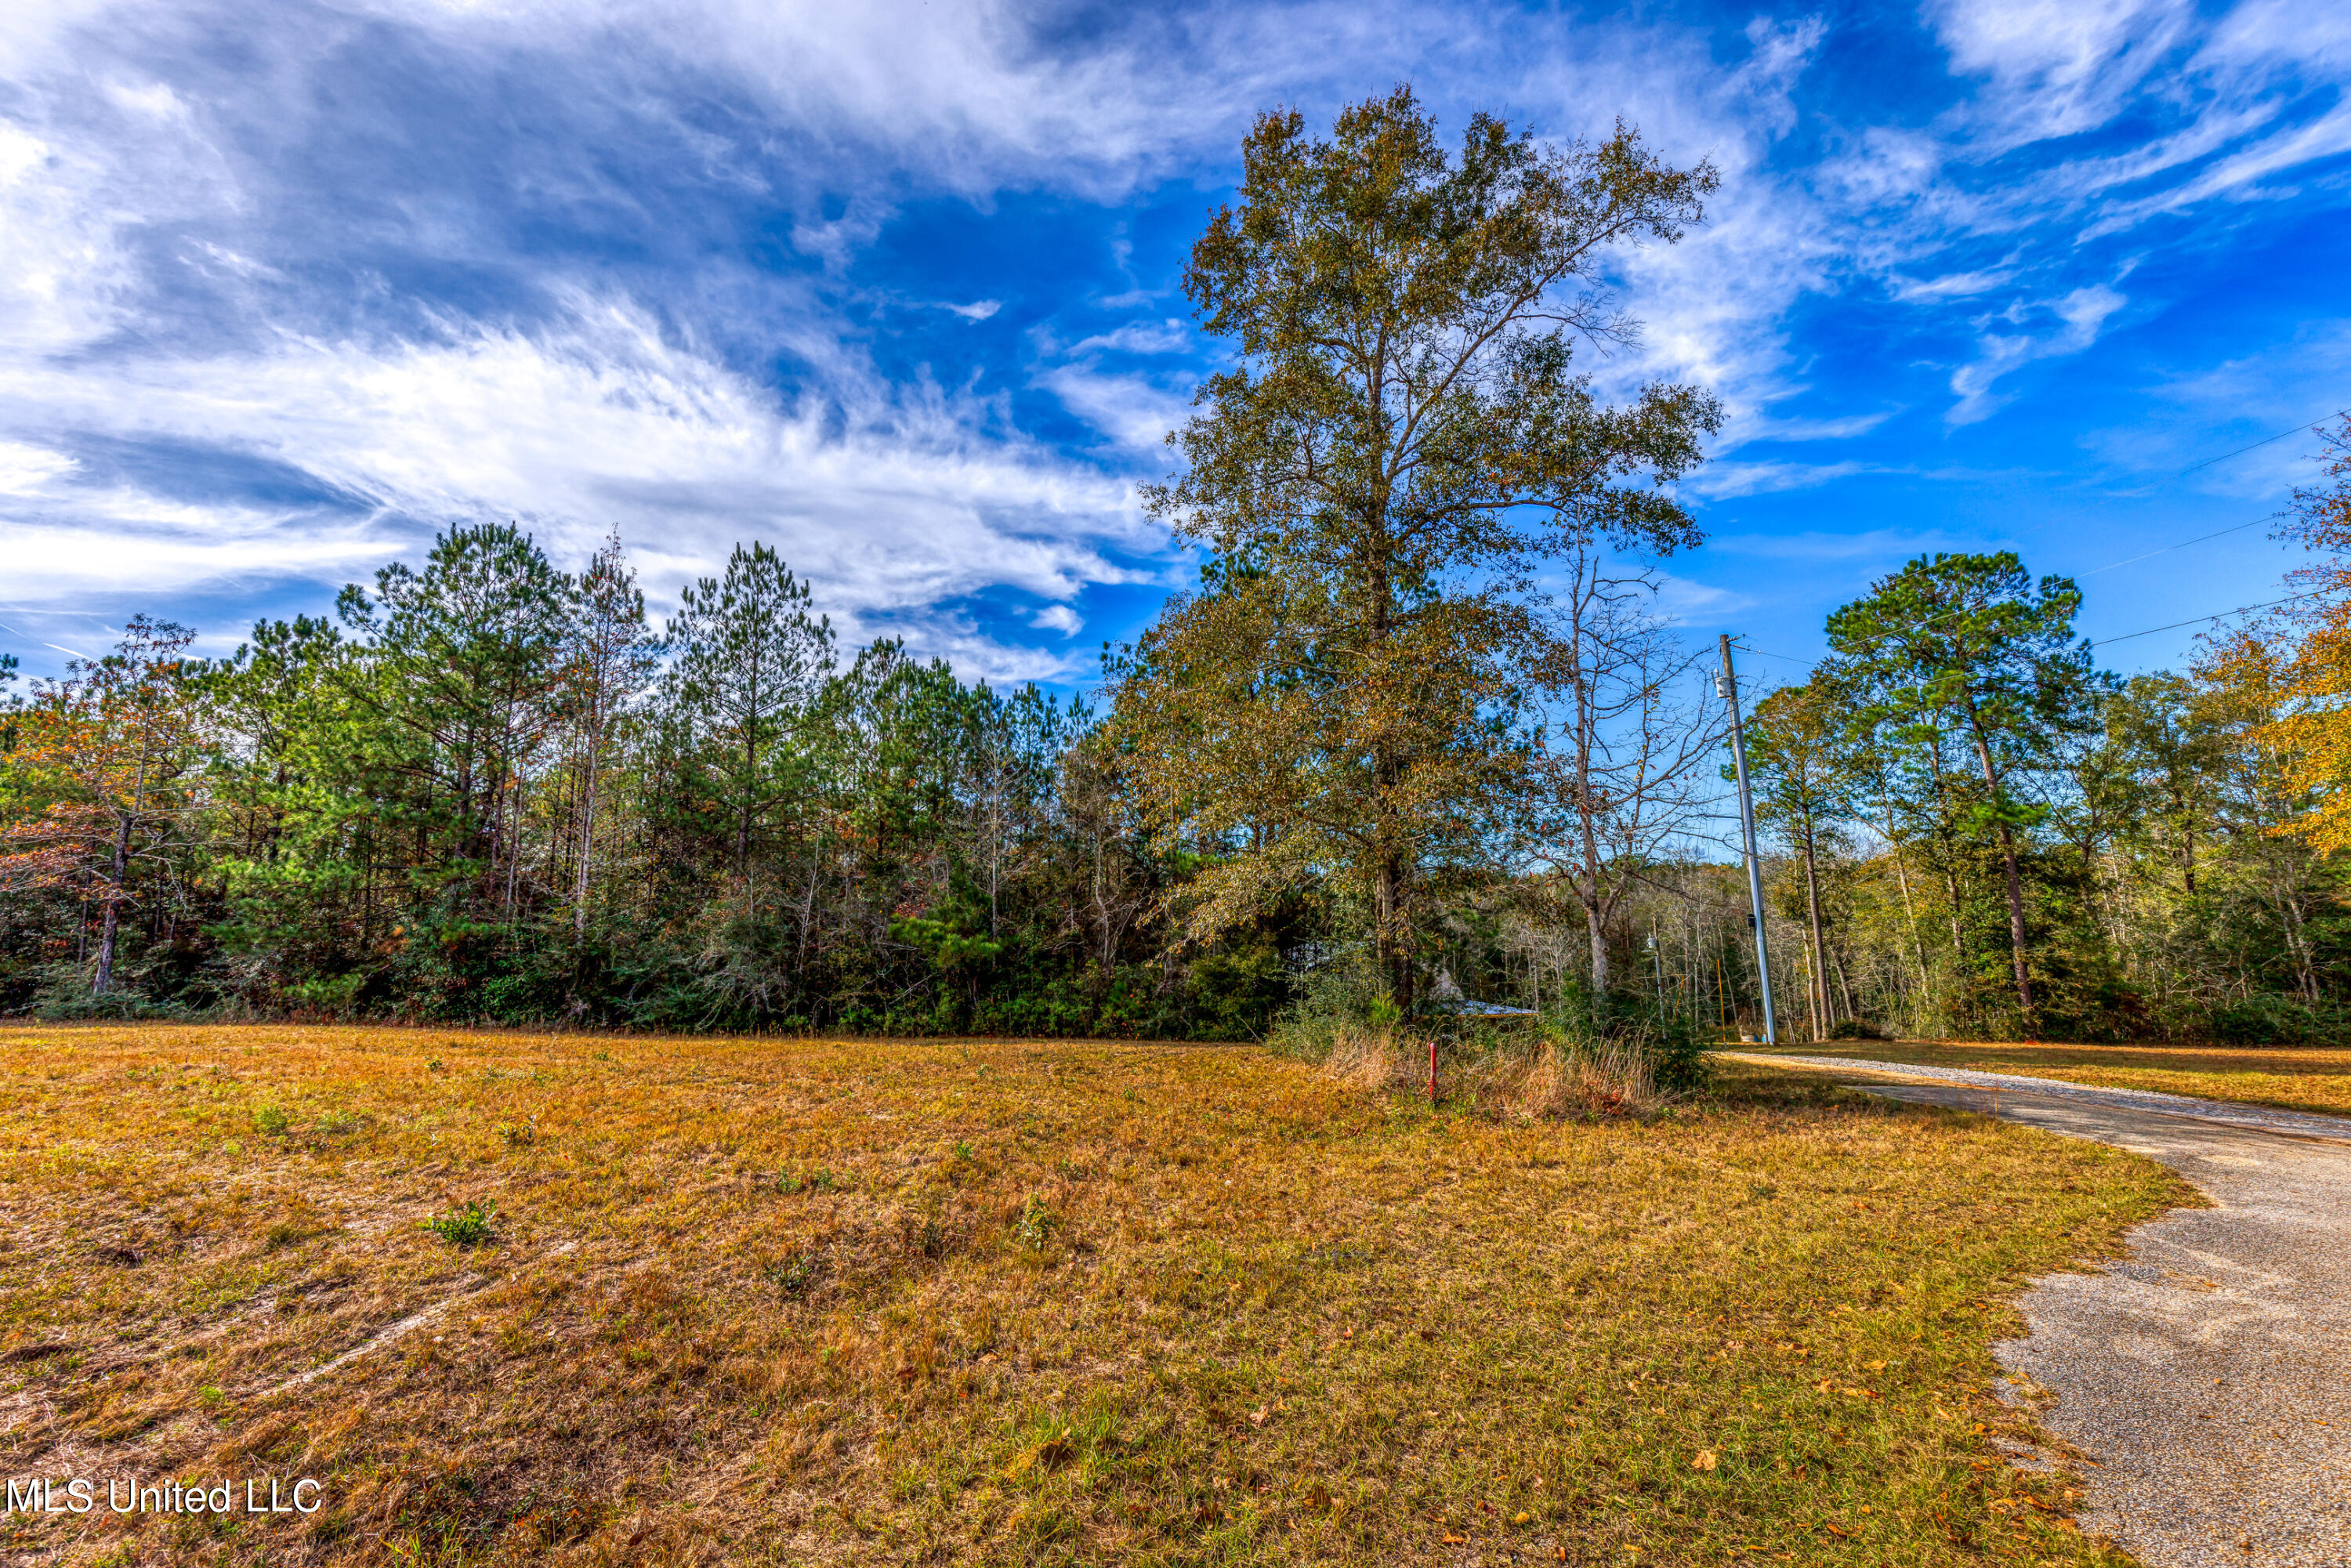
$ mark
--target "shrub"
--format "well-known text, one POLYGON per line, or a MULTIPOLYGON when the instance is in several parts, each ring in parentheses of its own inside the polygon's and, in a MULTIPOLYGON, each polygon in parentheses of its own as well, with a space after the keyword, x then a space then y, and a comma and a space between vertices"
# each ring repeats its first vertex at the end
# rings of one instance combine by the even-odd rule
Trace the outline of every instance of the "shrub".
POLYGON ((2239 1002, 2210 1009, 2205 1027, 2213 1040, 2225 1044, 2249 1046, 2283 1046, 2340 1043, 2346 1037, 2345 1020, 2338 1008, 2314 1009, 2294 996, 2274 993, 2256 993, 2239 1002))
POLYGON ((1267 1044, 1278 1053, 1312 1061, 1327 1061, 1337 1048, 1366 1035, 1393 1036, 1399 1016, 1394 1005, 1380 995, 1378 981, 1363 944, 1350 944, 1329 952, 1291 984, 1292 1003, 1274 1021, 1267 1035, 1267 1044))
MULTIPOLYGON (((1572 980, 1545 1010, 1541 1031, 1571 1057, 1614 1062, 1636 1056, 1646 1070, 1648 1090, 1660 1094, 1680 1094, 1702 1090, 1711 1079, 1707 1040, 1692 1018, 1685 1014, 1660 1012, 1648 997, 1614 993, 1596 998, 1572 980)), ((1633 1083, 1629 1074, 1612 1066, 1607 1074, 1633 1083)))
POLYGON ((1636 1041, 1601 1035, 1588 1040, 1544 1039, 1520 1053, 1520 1070, 1514 1076, 1498 1073, 1503 1102, 1510 1110, 1528 1116, 1555 1116, 1580 1110, 1596 1115, 1638 1114, 1654 1109, 1659 1099, 1653 1063, 1636 1041))
POLYGON ((128 982, 103 995, 90 993, 89 975, 78 965, 68 963, 46 966, 32 1009, 37 1017, 53 1021, 187 1021, 202 1017, 200 1010, 174 1002, 155 1000, 128 982))
POLYGON ((1828 1031, 1826 1038, 1832 1040, 1885 1040, 1894 1038, 1891 1031, 1863 1019, 1847 1019, 1834 1023, 1828 1031))

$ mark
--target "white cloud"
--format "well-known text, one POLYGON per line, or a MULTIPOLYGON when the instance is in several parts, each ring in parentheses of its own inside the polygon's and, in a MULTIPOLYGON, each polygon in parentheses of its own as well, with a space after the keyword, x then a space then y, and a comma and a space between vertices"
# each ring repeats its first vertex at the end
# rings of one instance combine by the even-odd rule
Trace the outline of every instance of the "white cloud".
POLYGON ((1850 440, 1872 432, 1899 410, 1883 411, 1834 417, 1760 416, 1740 422, 1727 434, 1726 448, 1758 441, 1795 442, 1850 440))
MULTIPOLYGON (((986 413, 931 388, 862 388, 861 402, 789 404, 663 331, 628 301, 580 296, 562 329, 536 334, 471 328, 435 342, 394 342, 370 349, 288 338, 265 355, 151 362, 82 377, 51 368, 0 367, 0 416, 17 430, 41 424, 125 440, 189 441, 288 465, 368 503, 377 517, 424 524, 517 517, 562 560, 583 559, 606 528, 618 525, 659 594, 711 569, 737 541, 758 538, 780 549, 853 636, 879 628, 941 626, 931 607, 1001 585, 1049 600, 1140 576, 1103 549, 1155 550, 1160 539, 1134 513, 1125 485, 1019 440, 982 435, 986 413)), ((64 469, 22 444, 6 450, 7 474, 27 473, 57 511, 11 546, 11 576, 25 595, 74 598, 135 586, 195 589, 231 578, 339 574, 387 553, 387 523, 320 524, 314 512, 170 505, 132 492, 78 493, 64 469)))
POLYGON ((1853 460, 1813 465, 1786 462, 1743 462, 1734 460, 1712 462, 1682 486, 1700 497, 1716 501, 1748 496, 1815 487, 1855 474, 1872 471, 1871 466, 1853 460))
POLYGON ((2240 502, 2252 517, 2276 505, 2283 495, 2316 478, 2312 458, 2319 445, 2305 426, 2330 423, 2351 407, 2351 323, 2313 322, 2285 340, 2213 364, 2189 369, 2158 369, 2147 389, 2156 406, 2148 416, 2086 434, 2083 444, 2120 473, 2146 475, 2149 489, 2168 492, 2186 490, 2240 502))
POLYGON ((18 442, 0 441, 0 494, 31 496, 39 494, 52 483, 74 472, 80 465, 68 455, 18 442))
POLYGON ((81 493, 50 490, 37 497, 37 507, 12 503, 3 602, 15 606, 70 608, 262 585, 296 574, 330 582, 358 576, 386 559, 404 540, 368 521, 244 506, 188 505, 127 486, 81 493))
POLYGON ((1113 351, 1145 355, 1178 353, 1193 348, 1197 341, 1192 329, 1182 320, 1169 319, 1157 322, 1133 322, 1110 332, 1090 336, 1078 341, 1067 351, 1073 357, 1102 351, 1113 351))
POLYGON ((1961 548, 1961 543, 1941 530, 1916 531, 1882 528, 1846 533, 1811 531, 1792 534, 1725 533, 1710 538, 1707 547, 1710 552, 1793 562, 1896 561, 1935 550, 1961 548))
POLYGON ((2189 0, 1938 0, 1928 10, 1958 68, 1990 78, 1987 90, 1975 100, 1970 118, 1987 123, 2001 146, 2069 134, 2105 123, 2185 31, 2194 13, 2189 0))
POLYGON ((2057 319, 2057 329, 2043 332, 1987 332, 1979 339, 1977 358, 1953 373, 1949 385, 1960 399, 1946 414, 1946 424, 1955 427, 1979 422, 1991 414, 2000 403, 1993 392, 1998 381, 2033 361, 2080 352, 2095 342, 2105 320, 2128 302, 2126 296, 2102 284, 2079 288, 2032 311, 2015 305, 1998 319, 2018 324, 2043 308, 2057 319))
POLYGON ((1064 365, 1042 372, 1038 380, 1078 416, 1133 453, 1164 453, 1167 434, 1182 426, 1193 412, 1188 393, 1167 389, 1141 374, 1107 374, 1084 366, 1064 365))
POLYGON ((2011 267, 1970 270, 1925 279, 1913 279, 1896 275, 1888 278, 1890 291, 1896 299, 1917 304, 1973 297, 2004 286, 2014 280, 2018 273, 2011 267))

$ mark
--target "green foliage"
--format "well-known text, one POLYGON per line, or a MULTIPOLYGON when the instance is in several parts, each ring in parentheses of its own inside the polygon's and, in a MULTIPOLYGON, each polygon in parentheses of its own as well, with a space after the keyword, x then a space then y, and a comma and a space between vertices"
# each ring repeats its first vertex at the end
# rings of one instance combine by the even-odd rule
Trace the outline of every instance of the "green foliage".
POLYGON ((459 1249, 473 1249, 491 1239, 491 1223, 496 1212, 496 1205, 479 1200, 468 1200, 462 1205, 454 1205, 447 1213, 426 1219, 421 1227, 459 1249))
POLYGON ((2010 970, 2019 1023, 2036 1028, 2043 1004, 2035 998, 2022 840, 2043 824, 2049 806, 2018 786, 2051 760, 2063 738, 2089 729, 2100 694, 2086 644, 2074 642, 2071 623, 2082 596, 2070 580, 2048 576, 2034 583, 2014 553, 1919 557, 1828 618, 1827 632, 1834 654, 1824 681, 1850 703, 1856 743, 1881 754, 1871 774, 1884 786, 1905 779, 1898 796, 1938 846, 1967 841, 1996 846, 2002 870, 2010 970))
POLYGON ((2320 1009, 2290 996, 2261 992, 2241 1001, 2214 1008, 2210 1014, 2208 1026, 2212 1039, 2230 1045, 2277 1047, 2339 1045, 2351 1036, 2351 1024, 2339 1006, 2320 1009))
POLYGON ((1542 143, 1478 115, 1451 152, 1408 88, 1343 110, 1325 140, 1293 111, 1261 116, 1245 142, 1238 201, 1219 210, 1193 250, 1184 284, 1206 330, 1228 340, 1233 363, 1204 383, 1177 444, 1183 473, 1145 493, 1155 512, 1210 553, 1198 592, 1176 598, 1127 656, 1115 662, 1115 733, 1145 817, 1164 837, 1215 849, 1190 881, 1183 918, 1196 940, 1260 920, 1307 889, 1339 890, 1361 909, 1383 987, 1412 1008, 1420 932, 1433 908, 1488 872, 1523 789, 1527 747, 1513 730, 1522 687, 1541 678, 1549 650, 1537 598, 1521 591, 1552 558, 1599 537, 1661 554, 1698 538, 1668 485, 1694 466, 1719 411, 1703 390, 1652 383, 1624 405, 1604 405, 1573 363, 1578 342, 1614 335, 1596 301, 1615 244, 1676 240, 1716 184, 1711 168, 1668 169, 1625 128, 1595 149, 1542 143))
POLYGON ((1062 1227, 1062 1218, 1041 1196, 1032 1194, 1027 1199, 1013 1226, 1014 1239, 1023 1247, 1034 1251, 1043 1251, 1062 1227))
POLYGON ((1278 1052, 1309 1061, 1324 1061, 1338 1041, 1353 1033, 1376 1031, 1401 1021, 1402 1012, 1382 990, 1383 977, 1373 964, 1368 944, 1355 943, 1319 945, 1310 948, 1312 965, 1290 982, 1291 1003, 1276 1018, 1266 1042, 1278 1052))
POLYGON ((780 1260, 770 1264, 763 1271, 766 1277, 785 1297, 797 1299, 807 1295, 820 1281, 822 1262, 815 1254, 806 1251, 794 1251, 780 1260))
POLYGON ((1705 1053, 1711 1044, 1694 1019, 1682 1012, 1660 1009, 1655 998, 1634 991, 1610 992, 1595 998, 1581 981, 1570 980, 1543 1010, 1538 1026, 1543 1035, 1568 1053, 1597 1052, 1604 1044, 1633 1051, 1646 1064, 1652 1084, 1661 1092, 1680 1093, 1703 1090, 1711 1080, 1711 1068, 1705 1053))

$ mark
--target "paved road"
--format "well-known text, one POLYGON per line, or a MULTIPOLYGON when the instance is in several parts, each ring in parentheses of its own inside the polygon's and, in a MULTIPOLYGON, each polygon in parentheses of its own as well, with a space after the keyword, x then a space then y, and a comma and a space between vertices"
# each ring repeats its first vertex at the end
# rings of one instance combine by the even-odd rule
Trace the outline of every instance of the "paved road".
MULTIPOLYGON (((2084 1528, 2110 1536, 2151 1568, 2351 1565, 2351 1121, 2296 1116, 2346 1141, 2339 1144, 2241 1124, 2245 1107, 2193 1100, 2158 1110, 2050 1089, 2048 1081, 1969 1074, 1991 1083, 1851 1082, 1849 1086, 1907 1101, 1969 1109, 2137 1152, 2170 1166, 2210 1197, 2214 1208, 2177 1210, 2132 1231, 2127 1259, 2092 1273, 2062 1273, 2036 1281, 2020 1301, 2030 1336, 1995 1348, 2003 1364, 2056 1396, 2041 1424, 2099 1462, 2087 1475, 2084 1528)), ((1838 1061, 1835 1067, 1907 1074, 1900 1066, 1838 1061)))

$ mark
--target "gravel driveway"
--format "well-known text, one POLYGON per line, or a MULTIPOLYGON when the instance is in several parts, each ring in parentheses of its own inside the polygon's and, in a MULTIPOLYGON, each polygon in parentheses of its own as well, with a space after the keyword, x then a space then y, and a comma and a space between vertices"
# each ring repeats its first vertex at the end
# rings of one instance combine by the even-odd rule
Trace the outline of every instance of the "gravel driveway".
POLYGON ((2035 1282, 2020 1301, 2030 1336, 1995 1347, 2005 1367, 2053 1395, 2041 1425, 2092 1458, 2081 1524, 2113 1539, 2152 1568, 2351 1564, 2351 1122, 2211 1102, 2091 1089, 2048 1081, 1834 1059, 1744 1056, 1740 1060, 1903 1077, 1910 1082, 1851 1082, 1848 1086, 1907 1101, 1968 1109, 2140 1153, 2169 1166, 2207 1194, 2216 1207, 2177 1210, 2132 1231, 2127 1259, 2093 1272, 2055 1274, 2035 1282))

